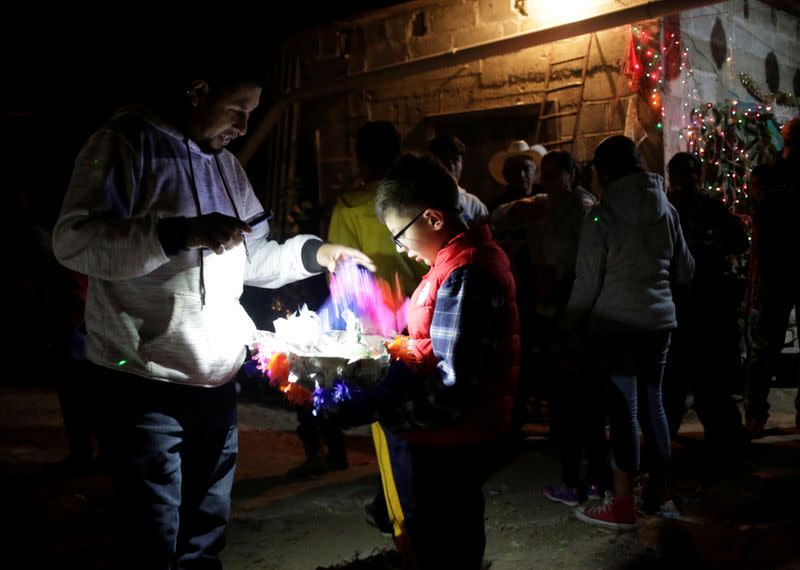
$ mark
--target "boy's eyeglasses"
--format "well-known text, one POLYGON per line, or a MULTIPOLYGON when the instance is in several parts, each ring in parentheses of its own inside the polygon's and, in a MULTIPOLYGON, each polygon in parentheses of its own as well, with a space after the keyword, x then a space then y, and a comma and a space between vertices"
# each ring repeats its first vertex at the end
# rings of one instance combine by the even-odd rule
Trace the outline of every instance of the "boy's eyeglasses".
POLYGON ((415 216, 411 220, 408 224, 404 226, 401 230, 392 236, 393 242, 399 247, 404 247, 402 243, 399 240, 403 235, 427 210, 427 208, 421 211, 415 216))

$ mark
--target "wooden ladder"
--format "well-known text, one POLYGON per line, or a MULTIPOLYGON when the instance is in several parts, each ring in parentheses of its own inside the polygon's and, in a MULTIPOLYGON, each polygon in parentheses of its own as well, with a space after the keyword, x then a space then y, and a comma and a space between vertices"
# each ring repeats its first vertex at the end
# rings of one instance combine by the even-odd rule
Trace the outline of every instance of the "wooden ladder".
POLYGON ((587 74, 590 55, 593 41, 595 41, 595 33, 590 33, 588 39, 587 46, 584 55, 556 61, 551 60, 552 52, 551 48, 549 55, 544 89, 539 111, 535 133, 534 143, 542 145, 549 149, 554 146, 563 147, 568 144, 573 146, 578 133, 580 115, 584 101, 585 82, 587 74), (580 81, 575 81, 554 87, 549 86, 553 75, 553 68, 568 63, 583 60, 583 64, 580 81), (556 138, 546 141, 539 141, 543 122, 575 115, 574 127, 571 136, 561 137, 560 121, 556 121, 556 138), (557 100, 549 100, 549 94, 573 88, 579 88, 577 107, 575 110, 561 111, 557 100), (556 107, 554 111, 546 113, 547 105, 551 101, 556 107))

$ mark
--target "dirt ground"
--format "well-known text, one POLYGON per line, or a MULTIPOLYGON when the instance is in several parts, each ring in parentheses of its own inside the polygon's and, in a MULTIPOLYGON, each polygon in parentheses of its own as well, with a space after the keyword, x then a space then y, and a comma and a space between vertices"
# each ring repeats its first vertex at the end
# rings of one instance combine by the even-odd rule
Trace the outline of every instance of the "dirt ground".
MULTIPOLYGON (((667 568, 800 568, 800 548, 797 542, 800 519, 795 513, 800 501, 800 434, 794 427, 793 390, 772 390, 773 411, 767 436, 753 444, 752 469, 698 492, 697 468, 702 430, 694 418, 689 417, 674 448, 676 501, 685 518, 684 522, 649 520, 635 533, 622 534, 595 529, 575 520, 570 508, 550 502, 541 493, 543 486, 558 480, 559 461, 542 425, 528 424, 522 451, 514 461, 490 479, 485 488, 487 542, 486 559, 494 570, 620 568, 638 561, 651 568, 653 559, 668 559, 667 568)), ((377 469, 369 437, 363 428, 348 434, 349 469, 309 481, 295 482, 284 477, 287 469, 303 460, 303 451, 294 432, 294 413, 259 402, 240 402, 240 462, 233 494, 233 512, 223 561, 226 569, 238 570, 300 570, 322 568, 384 568, 393 543, 365 523, 363 505, 373 497, 377 487, 377 469)), ((8 569, 63 568, 109 569, 113 545, 110 479, 103 473, 65 479, 47 467, 64 456, 66 445, 55 392, 47 387, 26 389, 2 386, 0 390, 0 466, 3 547, 0 565, 8 569)))

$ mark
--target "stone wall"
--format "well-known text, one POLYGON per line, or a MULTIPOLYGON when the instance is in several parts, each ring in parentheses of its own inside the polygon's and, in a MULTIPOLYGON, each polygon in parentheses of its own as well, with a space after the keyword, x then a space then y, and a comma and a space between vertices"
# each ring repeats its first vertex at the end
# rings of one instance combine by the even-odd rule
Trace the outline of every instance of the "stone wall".
MULTIPOLYGON (((464 184, 487 200, 499 190, 485 167, 491 153, 501 149, 513 138, 526 138, 530 144, 573 135, 575 114, 542 122, 539 141, 534 138, 549 62, 572 58, 580 59, 552 68, 551 87, 580 81, 589 35, 585 35, 500 56, 476 60, 462 65, 407 76, 399 72, 396 78, 371 87, 303 105, 304 137, 319 129, 323 200, 329 204, 339 187, 350 185, 354 176, 353 142, 357 128, 367 120, 391 120, 404 136, 408 149, 423 150, 428 139, 438 131, 451 132, 469 144, 464 174, 464 184)), ((293 47, 301 57, 302 85, 317 85, 335 81, 344 75, 368 71, 511 36, 551 24, 533 10, 542 4, 539 0, 524 2, 512 0, 446 0, 438 2, 413 2, 349 22, 314 31, 300 39, 293 47)), ((577 142, 572 149, 578 159, 589 158, 596 143, 608 134, 623 132, 629 93, 626 80, 620 78, 620 68, 625 54, 627 26, 598 32, 589 57, 577 142)), ((549 94, 546 112, 578 110, 580 88, 570 88, 549 94)), ((577 16, 564 11, 563 18, 577 16)))

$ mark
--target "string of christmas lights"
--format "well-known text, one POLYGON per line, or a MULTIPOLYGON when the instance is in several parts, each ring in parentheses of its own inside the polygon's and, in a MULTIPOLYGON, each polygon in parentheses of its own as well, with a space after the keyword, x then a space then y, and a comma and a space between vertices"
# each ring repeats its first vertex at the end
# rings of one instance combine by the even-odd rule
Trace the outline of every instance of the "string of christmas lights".
POLYGON ((658 28, 653 28, 648 26, 632 25, 624 72, 629 76, 629 87, 646 99, 655 112, 659 113, 660 119, 656 126, 659 129, 663 128, 664 109, 661 94, 664 89, 664 48, 661 44, 661 40, 658 28))
POLYGON ((739 213, 749 213, 748 181, 752 168, 759 164, 770 162, 779 150, 779 135, 772 111, 772 107, 758 103, 742 103, 735 100, 723 105, 714 105, 710 103, 694 108, 690 114, 690 126, 686 129, 687 150, 697 156, 704 165, 703 182, 711 195, 719 198, 733 211, 739 213))
POLYGON ((749 214, 750 206, 747 186, 752 168, 759 164, 772 161, 780 146, 780 138, 772 107, 772 102, 794 106, 800 104, 800 98, 784 93, 770 94, 761 90, 747 74, 740 74, 740 79, 747 91, 760 103, 746 103, 734 100, 718 105, 701 100, 688 49, 681 44, 679 34, 669 33, 662 36, 654 26, 634 25, 630 29, 629 44, 624 71, 629 76, 629 87, 646 99, 653 110, 660 113, 661 121, 656 124, 656 128, 662 129, 665 113, 662 94, 665 90, 665 76, 669 58, 680 57, 677 74, 682 90, 680 139, 686 143, 686 150, 698 157, 703 166, 703 184, 711 195, 723 201, 730 210, 742 214, 749 214))
MULTIPOLYGON (((747 186, 751 169, 758 164, 772 161, 779 148, 779 135, 769 98, 758 103, 742 103, 734 100, 720 106, 701 100, 689 55, 689 49, 681 44, 679 34, 672 32, 663 34, 663 42, 657 30, 635 25, 631 28, 628 72, 631 88, 644 96, 655 110, 660 111, 662 120, 656 127, 663 128, 664 106, 662 100, 667 66, 669 58, 680 57, 677 74, 682 90, 680 139, 686 142, 686 150, 697 156, 703 165, 703 184, 710 194, 722 200, 732 211, 745 214, 750 212, 747 186)), ((759 96, 748 89, 753 97, 760 100, 759 96)), ((745 74, 740 74, 746 89, 745 74)))

